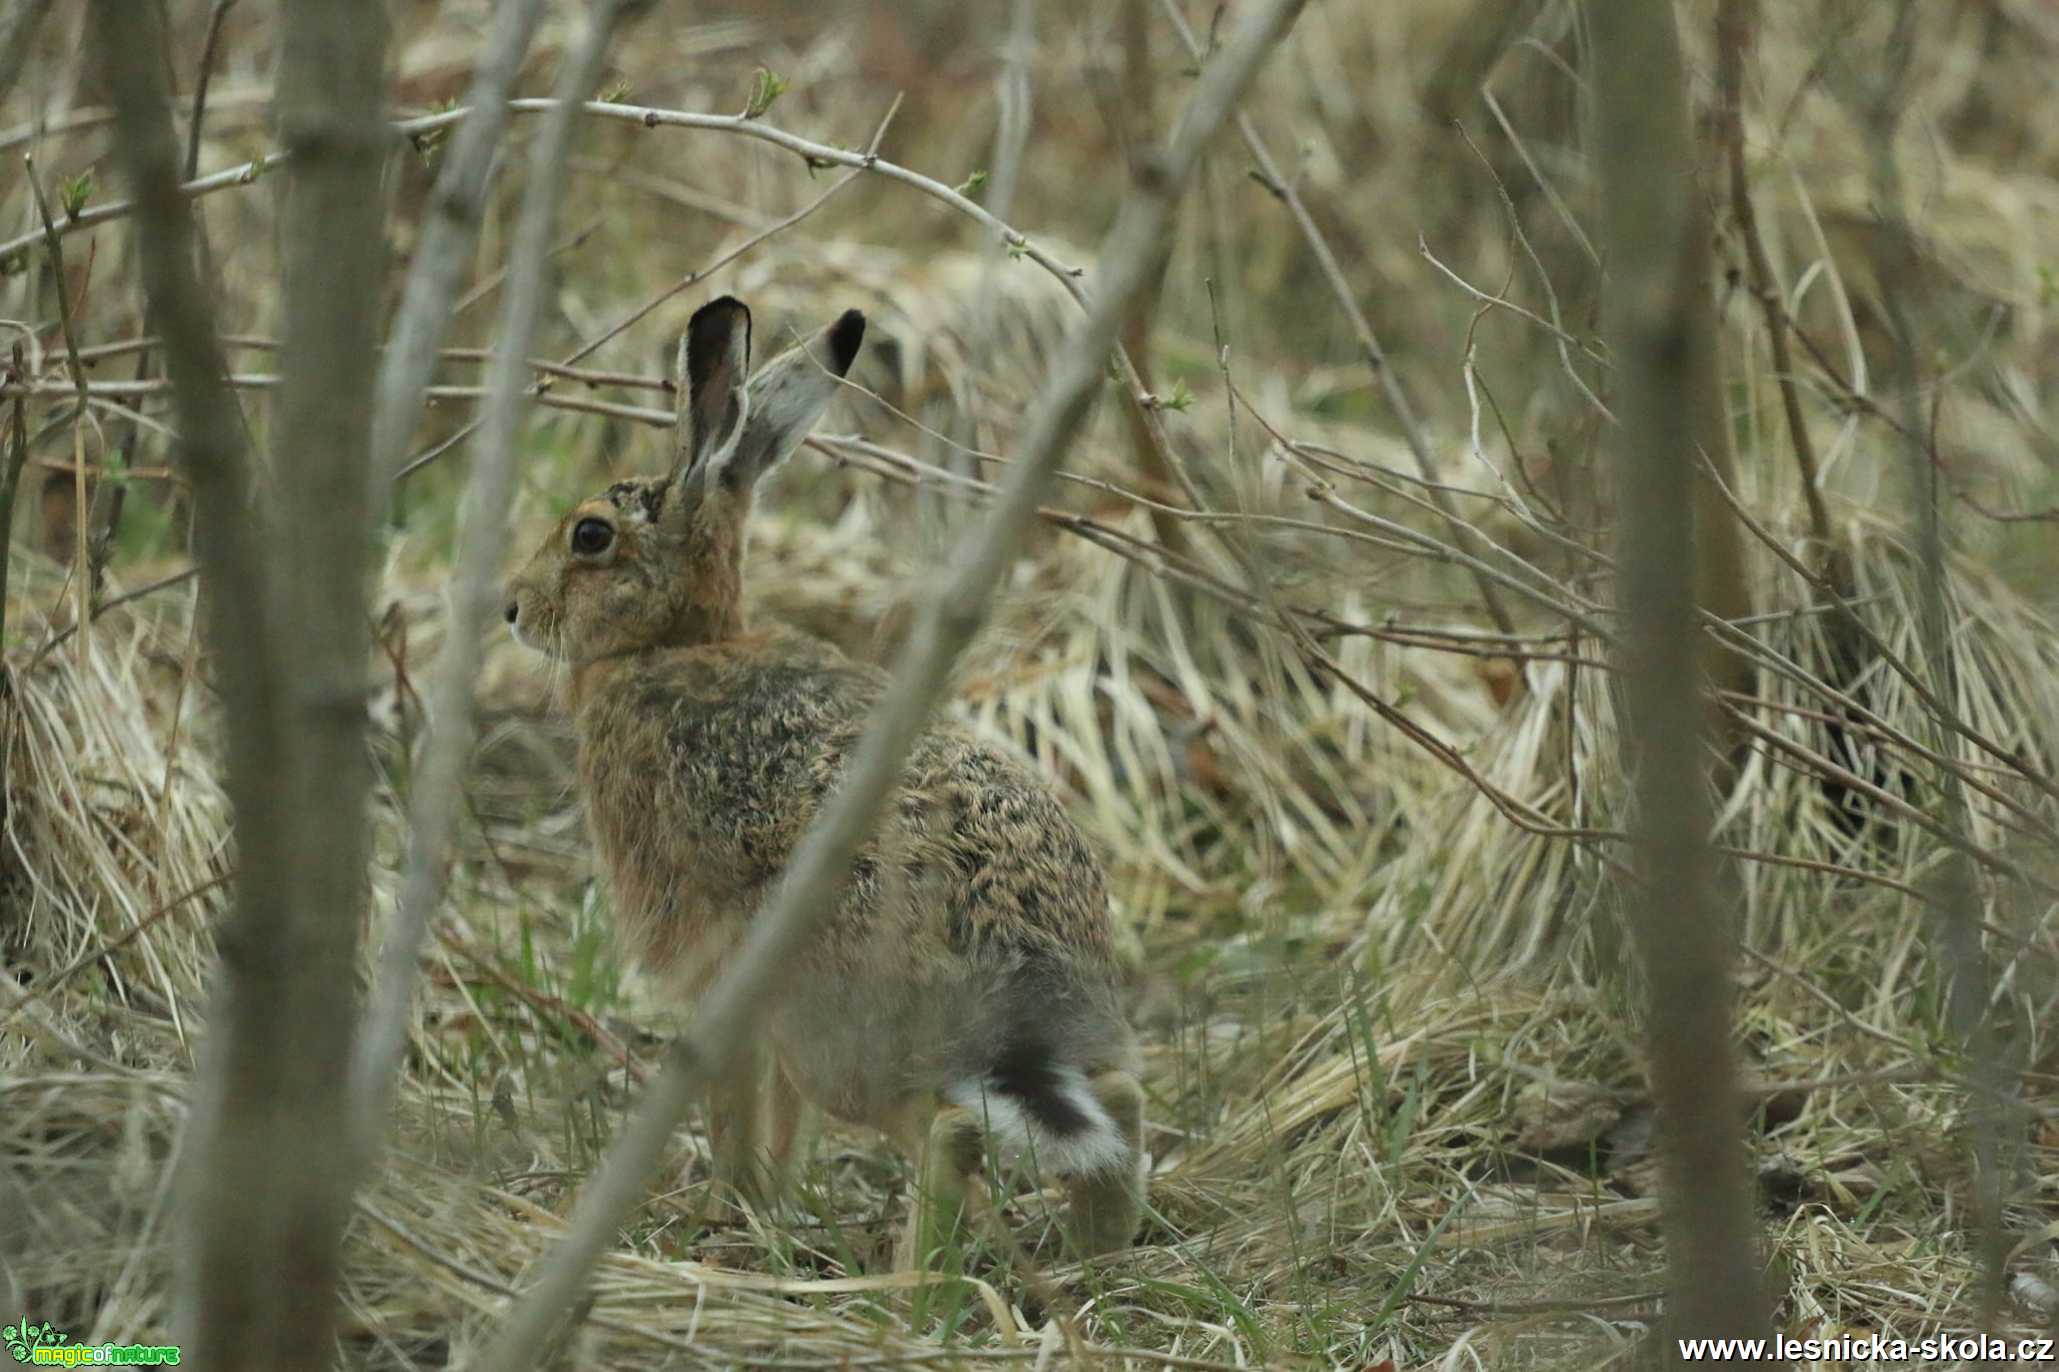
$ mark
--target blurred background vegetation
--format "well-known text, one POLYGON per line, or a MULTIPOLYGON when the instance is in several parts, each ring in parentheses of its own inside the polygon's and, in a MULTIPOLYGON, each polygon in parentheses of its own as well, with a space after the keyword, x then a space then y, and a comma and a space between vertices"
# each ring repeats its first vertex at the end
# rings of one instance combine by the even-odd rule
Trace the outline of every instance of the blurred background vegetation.
MULTIPOLYGON (((1155 1209, 1138 1254, 1090 1269, 1054 1269, 1096 1342, 1133 1351, 1140 1365, 1505 1365, 1626 1357, 1652 1319, 1660 1271, 1647 1094, 1611 837, 1626 827, 1607 647, 1610 365, 1602 338, 1583 6, 1570 0, 1312 4, 1244 104, 1256 134, 1377 334, 1403 418, 1286 197, 1233 131, 1201 172, 1147 327, 1131 343, 1190 492, 1142 445, 1116 386, 1067 464, 1070 481, 969 658, 954 708, 1045 766, 1108 857, 1149 1050, 1155 1209), (1217 529, 1249 541, 1269 583, 1262 594, 1214 594, 1236 584, 1217 529), (1478 567, 1493 572, 1509 623, 1484 611, 1478 567), (1411 427, 1434 464, 1434 492, 1410 451, 1411 427)), ((1732 196, 1711 0, 1680 4, 1751 613, 1739 620, 1750 686, 1728 698, 1719 842, 1745 954, 1736 971, 1778 1325, 1796 1335, 2044 1327, 2058 1317, 2051 1023, 2059 587, 2054 223, 2059 133, 2046 104, 2059 15, 2046 0, 1937 0, 1896 38, 1896 7, 1871 0, 1766 5, 1743 59, 1743 164, 1793 354, 1784 374, 1732 196), (1975 855, 1995 1053, 2004 1066, 2003 1209, 1989 1235, 1970 1220, 1968 1061, 1945 1010, 1952 965, 1934 950, 1926 884, 1953 847, 1975 855), (1950 719, 1927 702, 1905 443, 1920 444, 1950 536, 1950 719), (1805 499, 1782 384, 1793 389, 1829 526, 1805 499), (1910 249, 1883 230, 1879 155, 1899 178, 1910 249), (1893 310, 1915 340, 1915 407, 1904 405, 1893 310), (1961 823, 1942 801, 1945 777, 1971 786, 1961 823)), ((759 349, 852 305, 871 321, 855 385, 761 502, 750 557, 758 609, 884 659, 977 487, 1004 465, 1031 395, 1077 312, 1049 261, 1087 272, 1139 141, 1162 137, 1196 70, 1166 6, 902 0, 659 5, 616 46, 602 98, 624 106, 732 114, 771 98, 761 120, 818 143, 878 154, 989 206, 1034 253, 900 180, 842 173, 760 140, 597 117, 583 125, 538 353, 567 359, 633 315, 568 373, 539 371, 513 546, 615 476, 658 467, 666 360, 688 313, 712 293, 745 297, 758 313, 759 349), (1019 163, 997 130, 1026 110, 1019 163)), ((226 808, 209 762, 220 732, 194 636, 180 484, 121 216, 69 225, 60 272, 39 230, 25 153, 61 221, 87 221, 123 197, 92 33, 79 7, 55 7, 0 112, 0 330, 17 349, 0 397, 32 442, 11 514, 0 950, 0 1141, 13 1160, 8 1309, 122 1343, 163 1328, 162 1166, 182 1114, 213 919, 223 909, 226 808), (89 424, 51 425, 75 392, 61 312, 94 387, 89 424)), ((544 664, 497 643, 461 855, 402 1089, 402 1138, 346 1252, 344 1362, 351 1367, 439 1367, 499 1305, 655 1061, 667 1011, 625 974, 609 940, 544 664)), ((999 1272, 965 1286, 935 1325, 911 1327, 881 1272, 908 1178, 876 1140, 817 1138, 796 1210, 780 1222, 706 1228, 690 1222, 705 1142, 681 1132, 671 1181, 605 1264, 566 1366, 960 1356, 968 1362, 1035 1345, 1040 1307, 999 1272)), ((380 857, 373 874, 375 920, 390 906, 476 388, 534 118, 516 119, 480 250, 384 544, 374 704, 380 857)), ((267 452, 277 331, 279 176, 257 176, 200 198, 219 314, 257 451, 267 452)), ((224 8, 196 170, 204 177, 265 155, 273 7, 224 8)), ((477 0, 395 0, 396 118, 435 114, 463 97, 490 6, 477 0)), ((418 133, 397 150, 385 188, 394 261, 405 262, 447 143, 418 133)), ((165 0, 181 103, 209 45, 211 6, 165 0)), ((553 7, 518 89, 547 91, 578 7, 553 7)), ((1034 1194, 1007 1198, 1030 1252, 1056 1259, 1034 1194)), ((1202 0, 1171 5, 1205 44, 1223 16, 1202 0)))

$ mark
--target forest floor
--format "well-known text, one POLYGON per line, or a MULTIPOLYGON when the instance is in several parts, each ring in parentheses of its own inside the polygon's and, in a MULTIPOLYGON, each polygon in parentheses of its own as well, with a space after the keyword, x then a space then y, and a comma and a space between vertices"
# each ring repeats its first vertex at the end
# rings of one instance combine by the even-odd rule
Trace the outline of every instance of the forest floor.
MULTIPOLYGON (((1607 604, 1605 442, 1575 91, 1551 84, 1586 60, 1573 5, 1536 5, 1528 38, 1489 71, 1506 125, 1474 98, 1455 109, 1480 154, 1429 117, 1468 50, 1450 5, 1316 6, 1250 105, 1344 255, 1467 519, 1540 597, 1518 605, 1515 640, 1493 637, 1374 378, 1294 224, 1236 146, 1218 153, 1190 202, 1150 341, 1165 418, 1207 497, 1242 515, 1281 596, 1339 626, 1325 665, 1164 569, 1165 511, 1111 396, 1067 467, 1076 479, 958 675, 952 713, 1043 769, 1106 857, 1146 1062, 1152 1205, 1134 1250, 1078 1266, 1057 1251, 1049 1196, 1020 1178, 993 1193, 1010 1235, 917 1302, 889 1259, 911 1169, 883 1140, 830 1127, 810 1134, 791 1196, 776 1212, 705 1225, 706 1133, 694 1118, 599 1271, 556 1367, 980 1365, 1097 1357, 1122 1367, 1630 1366, 1662 1317, 1664 1261, 1638 978, 1617 883, 1626 818, 1607 649, 1552 607, 1607 604)), ((2045 1333, 2059 1314, 2059 1060, 2051 1043, 2059 821, 2059 648, 2049 525, 1990 516, 2052 505, 2050 215, 2059 205, 2059 130, 2047 110, 2051 23, 2034 4, 1925 8, 1904 161, 1924 234, 1931 454, 1951 479, 1952 728, 1932 709, 1874 260, 1863 135, 1840 105, 1838 54, 1879 42, 1866 7, 1771 7, 1747 113, 1761 217, 1813 353, 1803 396, 1867 648, 1855 659, 1807 569, 1818 554, 1754 300, 1734 290, 1721 311, 1750 541, 1756 695, 1731 702, 1735 769, 1716 833, 1743 954, 1733 973, 1760 1225, 1779 1330, 1799 1338, 2045 1333), (1990 1037, 1967 1040, 1937 930, 1951 776, 1963 781, 1977 920, 1990 1037)), ((62 493, 23 513, 13 544, 0 736, 0 1301, 85 1342, 162 1340, 178 1253, 168 1191, 234 858, 188 582, 122 604, 71 636, 62 493)), ((672 1014, 617 956, 551 681, 533 656, 497 642, 451 898, 437 923, 386 1167, 361 1197, 346 1246, 342 1366, 440 1369, 476 1347, 563 1221, 661 1055, 672 1014)), ((641 381, 561 385, 532 420, 515 543, 611 476, 656 465, 663 437, 582 397, 659 406, 659 358, 705 290, 746 294, 768 339, 856 304, 874 321, 853 394, 762 500, 749 559, 753 606, 883 660, 969 503, 937 474, 992 466, 1074 315, 1062 282, 1022 255, 984 251, 966 220, 869 176, 587 360, 641 381)), ((991 166, 997 43, 946 3, 872 8, 823 26, 796 0, 643 35, 619 60, 622 99, 691 110, 739 108, 759 63, 791 79, 770 120, 856 147, 903 92, 886 155, 952 186, 991 166)), ((548 341, 561 354, 831 186, 792 157, 746 140, 605 123, 586 145, 548 341)), ((462 472, 455 455, 408 485, 378 585, 377 835, 367 950, 391 907, 462 472)), ((1010 218, 1057 262, 1085 265, 1122 180, 1078 175, 1086 156, 1119 166, 1106 7, 1054 1, 1029 75, 1037 110, 1010 218)), ((240 191, 207 201, 230 329, 269 330, 269 201, 240 191)), ((269 19, 235 12, 203 166, 228 166, 267 147, 257 76, 269 19)), ((471 9, 402 5, 399 78, 410 111, 462 91, 471 9)), ((102 597, 183 567, 176 499, 135 499, 102 597)), ((91 342, 137 333, 132 300, 96 287, 79 314, 91 342)), ((55 173, 90 165, 105 139, 84 122, 42 154, 55 173)), ((1687 4, 1694 100, 1709 100, 1707 6, 1687 4)), ((418 213, 437 150, 396 172, 397 221, 418 213)), ((1159 122, 1186 86, 1161 32, 1159 122)), ((431 412, 429 443, 470 415, 461 397, 431 412)), ((486 343, 482 309, 451 342, 486 343)), ((1720 264, 1743 255, 1725 219, 1720 264)))

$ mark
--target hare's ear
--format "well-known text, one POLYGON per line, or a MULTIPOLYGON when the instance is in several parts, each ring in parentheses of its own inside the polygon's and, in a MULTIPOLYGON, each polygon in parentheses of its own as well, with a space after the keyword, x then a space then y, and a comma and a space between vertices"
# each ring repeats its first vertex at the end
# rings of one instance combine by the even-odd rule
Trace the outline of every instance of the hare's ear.
POLYGON ((724 296, 704 305, 694 313, 680 344, 674 378, 677 395, 677 421, 672 481, 690 478, 698 482, 728 461, 747 425, 749 406, 747 382, 752 321, 748 308, 735 298, 724 296))
POLYGON ((765 366, 749 383, 742 433, 731 455, 720 465, 709 469, 730 490, 745 490, 796 449, 821 416, 859 351, 865 332, 864 314, 854 308, 765 366))

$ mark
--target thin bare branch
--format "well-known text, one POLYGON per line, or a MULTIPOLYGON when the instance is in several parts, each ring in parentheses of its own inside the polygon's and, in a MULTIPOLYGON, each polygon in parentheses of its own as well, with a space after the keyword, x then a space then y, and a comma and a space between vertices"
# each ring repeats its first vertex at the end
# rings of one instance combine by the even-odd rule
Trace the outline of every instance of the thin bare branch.
MULTIPOLYGON (((1004 41, 1003 58, 995 83, 996 124, 984 197, 994 213, 1005 218, 1010 212, 1031 127, 1033 96, 1030 68, 1035 56, 1037 0, 1012 0, 1010 32, 1004 41)), ((971 302, 965 333, 966 373, 979 375, 992 347, 1000 274, 1007 255, 1001 241, 989 238, 983 248, 979 283, 971 302)), ((978 390, 974 388, 962 420, 960 452, 977 445, 980 416, 978 390)))
MULTIPOLYGON (((84 424, 89 408, 85 368, 81 356, 61 242, 32 155, 23 155, 24 170, 45 237, 57 299, 60 324, 76 395, 74 406, 58 423, 69 423, 73 428, 74 478, 74 531, 75 551, 72 583, 75 595, 75 621, 81 625, 89 624, 93 614, 92 600, 101 569, 93 555, 94 542, 92 532, 108 498, 109 482, 100 482, 90 513, 84 474, 84 424)), ((89 640, 80 638, 82 654, 89 640)))
POLYGON ((87 378, 69 295, 61 239, 32 155, 24 155, 23 165, 41 226, 41 233, 49 254, 56 287, 60 328, 71 370, 78 402, 68 421, 82 419, 87 409, 87 378))
POLYGON ((189 181, 196 177, 209 90, 221 35, 227 16, 239 0, 214 0, 210 10, 202 54, 197 73, 188 129, 188 141, 183 176, 189 181))
MULTIPOLYGON (((479 116, 465 121, 453 137, 424 212, 424 226, 382 360, 372 423, 371 466, 375 506, 384 509, 391 496, 391 476, 401 462, 406 441, 414 429, 422 397, 477 242, 491 170, 509 118, 506 102, 543 11, 543 0, 508 0, 497 7, 493 25, 466 99, 479 116)), ((592 91, 590 84, 570 94, 581 100, 592 91)))
POLYGON ((0 14, 0 101, 4 101, 13 88, 33 48, 37 32, 50 7, 50 0, 10 0, 4 14, 0 14))
MULTIPOLYGON (((28 458, 29 450, 24 398, 16 396, 7 426, 6 455, 0 466, 0 653, 4 653, 7 640, 7 599, 14 511, 20 476, 28 458)), ((18 374, 26 365, 23 346, 17 341, 11 348, 11 367, 18 374)))
POLYGON ((283 529, 271 530, 250 506, 238 424, 195 255, 190 203, 179 191, 157 6, 102 0, 95 14, 139 221, 143 273, 179 402, 183 451, 196 494, 195 545, 206 582, 210 637, 228 709, 228 788, 235 810, 239 859, 234 912, 218 937, 222 957, 182 1157, 179 1210, 183 1244, 174 1328, 194 1364, 223 1368, 327 1367, 332 1357, 338 1247, 349 1209, 343 1079, 351 1031, 353 965, 363 886, 369 770, 363 740, 365 510, 362 462, 383 239, 377 183, 388 139, 382 122, 384 15, 339 3, 289 6, 282 35, 280 120, 297 169, 287 204, 281 425, 294 466, 281 474, 283 529))
MULTIPOLYGON (((816 212, 863 173, 862 167, 847 172, 794 212, 768 225, 661 290, 574 350, 556 365, 559 369, 575 364, 636 324, 658 307, 816 212)), ((393 476, 396 483, 429 465, 472 434, 477 420, 406 463, 393 476)), ((874 132, 868 152, 875 154, 901 104, 898 95, 874 132)), ((586 408, 564 399, 544 396, 545 381, 538 381, 530 390, 542 403, 564 405, 569 408, 586 408)), ((666 425, 673 423, 672 409, 631 416, 666 425)), ((549 364, 537 364, 540 370, 551 371, 549 364)), ((440 388, 431 387, 430 394, 437 394, 440 388)))
MULTIPOLYGON (((859 151, 804 138, 763 120, 589 100, 580 107, 587 116, 637 124, 646 128, 673 127, 725 133, 771 144, 797 156, 811 168, 843 167, 868 172, 905 184, 971 218, 1002 238, 1010 246, 1061 280, 1078 297, 1082 269, 1064 264, 966 195, 943 182, 880 157, 875 148, 859 151)), ((187 196, 203 195, 252 182, 289 161, 289 151, 280 150, 179 186, 187 196)), ((474 113, 469 106, 394 122, 390 127, 397 140, 459 125, 474 113)), ((58 225, 61 234, 69 235, 135 212, 134 202, 116 201, 88 208, 58 225)), ((506 107, 514 114, 546 114, 557 102, 547 97, 510 100, 506 107)), ((39 240, 39 230, 0 241, 0 263, 39 240)))
MULTIPOLYGON (((253 184, 266 173, 284 164, 288 159, 288 152, 278 151, 208 176, 181 183, 177 181, 174 167, 174 193, 188 199, 231 187, 253 184)), ((67 236, 113 220, 139 213, 140 200, 120 200, 87 207, 75 215, 68 215, 58 225, 59 235, 67 236)), ((41 230, 37 228, 0 243, 0 263, 5 263, 41 239, 41 230)))
POLYGON ((1624 747, 1635 782, 1638 883, 1626 891, 1648 990, 1645 1032, 1659 1122, 1669 1281, 1668 1322, 1656 1358, 1666 1366, 1681 1362, 1675 1337, 1764 1335, 1770 1324, 1754 1243, 1752 1196, 1738 1129, 1741 1111, 1731 1040, 1731 921, 1710 896, 1717 879, 1707 839, 1711 819, 1697 648, 1695 578, 1697 451, 1717 416, 1701 411, 1721 398, 1694 380, 1714 340, 1696 304, 1706 293, 1682 68, 1672 6, 1612 0, 1591 8, 1601 236, 1612 272, 1604 309, 1618 374, 1618 507, 1624 512, 1617 594, 1624 611, 1624 747))
MULTIPOLYGON (((1916 41, 1916 4, 1899 0, 1885 53, 1859 112, 1870 137, 1872 199, 1879 217, 1881 299, 1893 344, 1891 382, 1900 402, 1907 491, 1916 521, 1915 542, 1920 570, 1917 600, 1920 642, 1931 694, 1943 702, 1957 699, 1959 666, 1947 590, 1945 502, 1931 424, 1925 424, 1916 334, 1907 299, 1923 290, 1924 266, 1906 211, 1896 143, 1916 41)), ((1968 1111, 1973 1180, 1971 1212, 1981 1264, 1980 1305, 1983 1322, 1994 1322, 2005 1295, 2007 1238, 2003 1217, 2002 1134, 2012 1095, 1991 1015, 1994 976, 1982 938, 1979 895, 1972 863, 1980 854, 1955 843, 1923 891, 1934 920, 1946 990, 1947 1020, 1969 1060, 1968 1111)), ((1938 778, 1942 827, 1955 836, 1970 831, 1971 815, 1963 776, 1948 768, 1938 778)), ((1948 724, 1941 712, 1932 718, 1936 751, 1949 751, 1948 724)))
MULTIPOLYGON (((1422 475, 1455 543, 1477 558, 1484 553, 1485 536, 1461 518, 1435 485, 1439 472, 1428 439, 1404 383, 1392 368, 1365 312, 1359 306, 1332 248, 1313 218, 1295 183, 1283 174, 1248 114, 1236 115, 1238 129, 1257 166, 1258 180, 1287 208, 1352 329, 1365 362, 1378 383, 1422 475)), ((1504 633, 1514 633, 1514 623, 1494 586, 1486 579, 1476 579, 1482 605, 1497 628, 1504 633)), ((1178 5, 1168 1, 1163 8, 1190 56, 1198 60, 1203 51, 1178 5)))
MULTIPOLYGON (((191 566, 107 598, 97 606, 96 614, 102 616, 119 607, 136 602, 160 591, 180 586, 194 579, 199 573, 198 566, 191 566)), ((32 658, 30 666, 34 666, 36 660, 61 646, 79 631, 80 625, 74 622, 57 631, 37 649, 36 658, 32 658)))
MULTIPOLYGON (((1721 101, 1720 131, 1728 166, 1732 212, 1744 243, 1752 291, 1764 312, 1776 378, 1814 537, 1827 558, 1833 556, 1834 544, 1829 515, 1820 488, 1819 465, 1801 406, 1789 344, 1787 316, 1779 286, 1761 236, 1746 169, 1743 106, 1744 69, 1756 20, 1756 0, 1723 0, 1718 13, 1718 84, 1721 101)), ((1833 579, 1848 580, 1848 570, 1833 579)))
MULTIPOLYGON (((194 269, 192 216, 188 199, 181 191, 154 7, 117 0, 98 0, 110 90, 116 99, 120 158, 133 191, 144 285, 163 343, 179 430, 178 456, 193 490, 195 509, 193 543, 209 605, 208 643, 222 660, 245 660, 269 654, 274 616, 256 526, 249 516, 250 477, 244 440, 208 295, 194 269)), ((271 710, 267 683, 238 672, 224 677, 223 690, 228 713, 247 725, 229 733, 230 795, 253 775, 251 761, 263 744, 271 710)))
MULTIPOLYGON (((407 1037, 422 944, 443 894, 462 784, 475 736, 475 688, 482 657, 482 636, 500 603, 496 581, 515 484, 515 454, 529 406, 527 355, 546 295, 546 260, 568 171, 577 103, 595 88, 625 0, 595 0, 578 47, 559 73, 558 106, 531 150, 529 177, 511 251, 509 278, 464 498, 459 547, 451 586, 449 623, 430 696, 430 732, 418 770, 410 808, 412 833, 401 898, 387 935, 353 1066, 351 1090, 360 1168, 372 1156, 384 1127, 407 1037)), ((439 341, 432 335, 408 341, 422 352, 417 370, 425 374, 439 341)), ((419 381, 411 376, 396 382, 410 412, 419 395, 419 381)), ((404 353, 399 339, 388 353, 383 382, 394 381, 393 362, 404 353)), ((441 319, 448 292, 439 300, 425 293, 423 308, 441 319)), ((426 290, 455 287, 456 274, 426 290)), ((504 33, 495 42, 515 47, 504 33)), ((516 61, 505 48, 495 56, 516 61)))
POLYGON ((1425 109, 1436 123, 1447 124, 1458 118, 1476 95, 1481 94, 1513 41, 1534 23, 1542 4, 1537 0, 1476 0, 1450 29, 1451 36, 1432 64, 1421 98, 1425 109))

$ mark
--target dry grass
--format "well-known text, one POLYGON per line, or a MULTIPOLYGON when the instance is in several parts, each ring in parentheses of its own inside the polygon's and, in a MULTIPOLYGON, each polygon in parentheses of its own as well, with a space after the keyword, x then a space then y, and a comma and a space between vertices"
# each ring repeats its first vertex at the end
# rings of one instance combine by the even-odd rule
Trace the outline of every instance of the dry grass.
MULTIPOLYGON (((1228 144, 1189 206, 1157 334, 1166 420, 1217 509, 1245 512, 1277 595, 1368 631, 1323 638, 1329 665, 1267 629, 1265 605, 1224 604, 1165 573, 1111 404, 1068 468, 1077 478, 972 658, 957 708, 1039 760, 1105 846, 1147 1041, 1155 1212, 1136 1252, 1086 1269, 1050 1266, 1057 1311, 1001 1255, 977 1264, 920 1328, 885 1256, 909 1177, 878 1141, 831 1131, 816 1138, 789 1211, 760 1224, 696 1228, 704 1140, 687 1131, 636 1222, 606 1262, 558 1366, 1036 1363, 1069 1355, 1051 1315, 1111 1354, 1111 1365, 1584 1365, 1628 1358, 1659 1305, 1657 1205, 1628 946, 1614 886, 1625 822, 1606 649, 1564 612, 1608 600, 1595 445, 1608 374, 1531 318, 1484 307, 1422 256, 1591 342, 1595 281, 1525 156, 1577 212, 1584 202, 1574 92, 1554 62, 1579 59, 1564 5, 1501 63, 1493 87, 1523 148, 1476 101, 1460 110, 1486 160, 1426 123, 1416 101, 1453 37, 1449 6, 1316 6, 1251 105, 1277 147, 1299 149, 1305 191, 1428 416, 1447 480, 1534 595, 1513 602, 1534 658, 1480 641, 1471 580, 1353 512, 1443 537, 1293 228, 1228 144), (1395 722, 1453 748, 1470 778, 1395 722)), ((1748 89, 1748 147, 1770 253, 1822 358, 1805 354, 1805 399, 1874 651, 1855 641, 1788 558, 1813 565, 1755 302, 1723 302, 1741 460, 1739 499, 1766 537, 1754 546, 1757 619, 1742 629, 1762 667, 1741 782, 1723 812, 1745 1052, 1761 1106, 1751 1129, 1781 1329, 1816 1335, 1988 1328, 1974 1232, 1966 1074, 1920 894, 1942 849, 1939 749, 1973 782, 1992 1012, 2018 1101, 2008 1128, 2004 1331, 2052 1321, 2059 1063, 2047 1041, 2059 887, 2059 637, 2050 606, 2051 527, 1980 513, 2052 505, 2049 245, 2039 236, 2059 198, 2059 126, 2041 115, 2056 33, 2034 3, 1928 8, 1906 121, 1914 217, 1931 258, 1918 296, 1956 536, 1953 703, 1966 732, 1941 743, 1932 712, 1893 663, 1920 663, 1915 556, 1902 539, 1863 153, 1838 88, 1877 38, 1867 6, 1774 7, 1748 89), (1852 818, 1851 789, 1825 786, 1823 756, 1876 790, 1852 818)), ((44 639, 70 622, 64 551, 37 551, 36 509, 23 510, 9 591, 9 693, 0 703, 0 1302, 88 1341, 156 1341, 165 1332, 165 1166, 175 1142, 230 867, 224 800, 211 774, 220 721, 192 664, 190 585, 113 609, 46 653, 44 639)), ((611 952, 569 763, 541 667, 508 645, 488 656, 481 752, 401 1095, 399 1140, 347 1250, 342 1363, 363 1368, 441 1367, 488 1328, 621 1118, 666 1019, 611 952)), ((711 282, 751 295, 765 329, 857 304, 875 320, 862 386, 767 496, 752 553, 759 608, 884 656, 981 466, 957 442, 999 456, 1072 306, 1061 285, 1026 260, 1003 260, 995 334, 981 343, 967 323, 982 258, 969 224, 900 186, 865 177, 711 282)), ((985 165, 997 31, 930 3, 840 16, 767 3, 675 33, 649 20, 620 54, 628 100, 682 109, 738 109, 762 62, 794 81, 770 117, 787 129, 860 146, 901 86, 893 160, 955 185, 985 165)), ((564 258, 546 348, 562 354, 825 186, 788 155, 722 136, 597 125, 563 223, 584 234, 564 258)), ((1059 262, 1085 264, 1119 158, 1100 112, 1113 69, 1096 6, 1047 2, 1035 126, 1011 220, 1059 262)), ((383 766, 375 919, 389 909, 410 746, 435 651, 455 481, 433 465, 410 484, 389 552, 375 735, 383 766)), ((621 416, 539 408, 520 527, 659 444, 621 416)), ((272 204, 262 185, 206 201, 227 319, 239 334, 270 331, 272 204)), ((403 7, 403 98, 412 108, 461 90, 477 6, 403 7)), ((249 91, 266 67, 269 17, 235 11, 203 171, 265 147, 249 91)), ((89 345, 137 333, 118 222, 71 240, 89 345)), ((138 495, 106 593, 180 565, 167 504, 138 495)), ((584 362, 653 378, 697 286, 584 362)), ((95 103, 60 61, 32 74, 6 108, 58 117, 95 103)), ((53 181, 87 168, 105 144, 94 129, 49 135, 37 151, 53 181)), ((1055 1263, 1043 1197, 1025 1186, 999 1198, 1037 1261, 1055 1263)), ((54 321, 47 267, 0 286, 18 317, 54 321)), ((434 160, 407 159, 393 187, 404 246, 434 160)), ((559 383, 558 392, 652 407, 653 391, 559 383)), ((61 344, 44 328, 31 361, 62 392, 61 344)), ((45 41, 67 54, 77 20, 59 15, 45 41)), ((448 434, 470 402, 446 402, 431 424, 448 434)))

